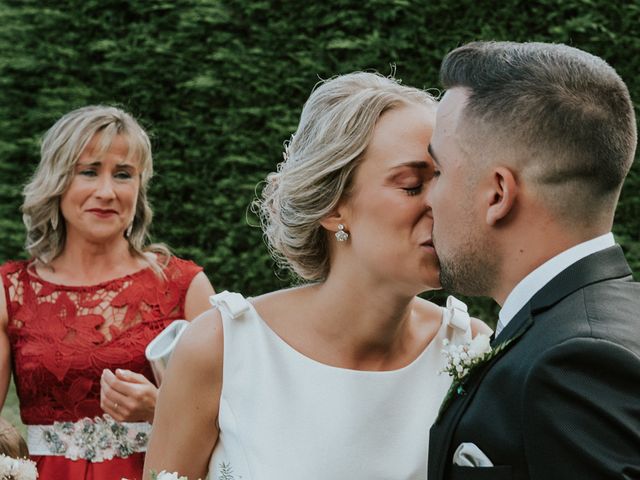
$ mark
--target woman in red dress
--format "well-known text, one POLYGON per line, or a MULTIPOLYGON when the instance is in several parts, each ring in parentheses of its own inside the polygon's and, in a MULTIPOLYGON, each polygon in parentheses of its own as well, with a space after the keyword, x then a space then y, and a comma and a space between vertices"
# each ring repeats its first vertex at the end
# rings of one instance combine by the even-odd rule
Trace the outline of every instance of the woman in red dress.
POLYGON ((174 257, 163 245, 145 245, 151 214, 145 191, 153 171, 149 137, 132 117, 116 107, 90 106, 67 113, 46 134, 42 143, 40 164, 25 191, 22 209, 27 230, 27 248, 32 260, 6 262, 0 269, 4 295, 0 295, 0 408, 4 403, 13 367, 22 420, 26 424, 31 458, 37 462, 40 480, 66 479, 109 480, 122 478, 141 479, 149 427, 154 415, 157 388, 144 353, 146 345, 173 320, 184 318, 189 320, 209 308, 208 297, 215 292, 199 265, 174 257))

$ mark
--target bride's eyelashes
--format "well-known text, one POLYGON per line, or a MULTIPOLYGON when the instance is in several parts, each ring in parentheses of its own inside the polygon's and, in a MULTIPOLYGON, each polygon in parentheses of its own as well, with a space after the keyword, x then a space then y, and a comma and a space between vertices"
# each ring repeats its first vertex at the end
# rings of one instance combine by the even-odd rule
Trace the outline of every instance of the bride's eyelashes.
POLYGON ((421 193, 424 187, 422 183, 420 185, 413 187, 407 187, 403 188, 407 195, 411 196, 415 196, 421 193))

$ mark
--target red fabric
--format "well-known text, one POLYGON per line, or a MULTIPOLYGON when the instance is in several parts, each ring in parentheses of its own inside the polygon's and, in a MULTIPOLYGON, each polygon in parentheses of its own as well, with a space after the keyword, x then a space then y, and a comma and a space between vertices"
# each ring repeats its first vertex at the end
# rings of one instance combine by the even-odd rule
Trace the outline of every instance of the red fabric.
MULTIPOLYGON (((8 262, 0 267, 0 273, 4 285, 9 316, 8 333, 11 342, 13 368, 20 405, 21 418, 24 424, 51 424, 55 421, 76 421, 85 417, 92 418, 103 414, 99 403, 101 370, 121 368, 141 373, 153 382, 153 374, 144 354, 145 346, 173 320, 184 318, 184 303, 187 290, 193 278, 202 268, 191 262, 172 257, 164 271, 166 281, 148 268, 127 276, 92 286, 67 286, 50 283, 38 277, 31 263, 26 261, 8 262)), ((132 467, 141 478, 142 462, 137 456, 93 464, 85 461, 73 461, 60 457, 39 457, 40 480, 67 478, 112 480, 121 470, 113 471, 106 464, 123 465, 122 476, 135 477, 127 468, 132 467), (82 474, 61 475, 61 464, 82 474), (108 477, 97 472, 108 472, 108 477)))
POLYGON ((144 460, 144 453, 135 453, 126 458, 115 458, 109 461, 97 463, 92 463, 85 460, 81 460, 71 461, 61 456, 31 456, 36 463, 39 474, 38 480, 74 480, 78 479, 91 480, 120 480, 124 478, 128 480, 142 480, 142 475, 144 460))

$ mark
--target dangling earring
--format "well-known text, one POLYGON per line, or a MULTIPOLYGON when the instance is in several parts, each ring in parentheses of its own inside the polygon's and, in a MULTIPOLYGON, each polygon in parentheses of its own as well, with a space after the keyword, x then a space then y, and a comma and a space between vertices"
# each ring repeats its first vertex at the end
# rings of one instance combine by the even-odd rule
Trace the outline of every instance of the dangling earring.
POLYGON ((125 232, 125 237, 128 238, 130 237, 132 232, 133 226, 133 220, 130 225, 127 228, 125 232))
POLYGON ((345 228, 343 224, 338 224, 338 230, 335 234, 336 240, 339 242, 346 242, 349 237, 349 233, 344 230, 344 228, 345 228))
POLYGON ((59 219, 59 212, 58 208, 56 208, 53 213, 50 220, 51 226, 54 231, 57 230, 59 219))

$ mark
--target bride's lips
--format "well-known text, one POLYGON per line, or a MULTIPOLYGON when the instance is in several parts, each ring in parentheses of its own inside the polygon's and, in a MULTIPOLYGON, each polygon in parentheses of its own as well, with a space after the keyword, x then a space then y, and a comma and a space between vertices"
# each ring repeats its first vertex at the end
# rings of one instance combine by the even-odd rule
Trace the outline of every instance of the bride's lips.
POLYGON ((426 241, 422 243, 421 242, 421 246, 426 249, 433 250, 435 253, 435 248, 432 239, 430 239, 426 241))

